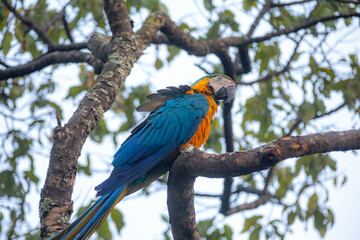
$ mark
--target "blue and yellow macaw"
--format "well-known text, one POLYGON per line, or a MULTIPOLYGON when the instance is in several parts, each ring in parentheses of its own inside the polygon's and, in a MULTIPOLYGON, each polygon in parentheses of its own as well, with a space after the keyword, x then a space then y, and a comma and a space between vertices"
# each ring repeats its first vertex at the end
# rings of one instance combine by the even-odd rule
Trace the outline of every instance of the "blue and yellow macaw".
POLYGON ((141 123, 133 129, 130 135, 115 154, 112 164, 114 167, 108 179, 99 185, 95 189, 100 197, 91 207, 72 223, 51 239, 88 239, 105 220, 117 203, 126 196, 140 189, 158 178, 169 170, 172 163, 180 153, 180 150, 190 145, 201 147, 209 137, 212 118, 216 112, 219 99, 229 103, 234 99, 235 91, 235 84, 228 76, 212 74, 201 78, 191 86, 183 85, 176 87, 168 87, 148 96, 149 101, 137 108, 138 111, 150 112, 149 116, 141 123))

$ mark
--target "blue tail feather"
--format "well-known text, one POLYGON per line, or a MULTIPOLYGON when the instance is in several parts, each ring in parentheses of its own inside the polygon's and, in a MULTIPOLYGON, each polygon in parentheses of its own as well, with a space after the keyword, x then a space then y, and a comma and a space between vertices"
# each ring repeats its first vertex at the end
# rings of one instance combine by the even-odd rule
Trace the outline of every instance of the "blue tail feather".
POLYGON ((126 195, 126 185, 116 190, 103 196, 86 211, 82 215, 60 232, 51 239, 54 240, 59 240, 82 239, 88 239, 106 219, 109 214, 117 203, 126 195))

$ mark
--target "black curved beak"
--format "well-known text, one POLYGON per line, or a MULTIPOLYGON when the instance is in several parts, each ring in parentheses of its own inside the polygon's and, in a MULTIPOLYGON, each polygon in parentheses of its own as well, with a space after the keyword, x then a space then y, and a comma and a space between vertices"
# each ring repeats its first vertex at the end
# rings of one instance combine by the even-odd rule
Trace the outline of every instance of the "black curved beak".
POLYGON ((220 89, 216 92, 214 96, 215 100, 224 100, 224 103, 229 103, 233 101, 235 96, 236 90, 236 86, 234 85, 232 85, 225 88, 224 87, 220 89))

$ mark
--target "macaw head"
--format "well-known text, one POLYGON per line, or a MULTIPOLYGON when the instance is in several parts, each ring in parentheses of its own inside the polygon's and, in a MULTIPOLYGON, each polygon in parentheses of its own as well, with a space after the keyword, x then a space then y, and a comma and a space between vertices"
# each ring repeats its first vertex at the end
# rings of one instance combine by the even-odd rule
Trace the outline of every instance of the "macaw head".
POLYGON ((236 85, 233 80, 229 77, 225 75, 217 74, 212 74, 204 77, 195 82, 192 86, 195 90, 198 86, 207 84, 206 85, 206 86, 211 92, 213 96, 215 101, 218 102, 219 100, 223 100, 225 104, 226 103, 230 103, 234 99, 236 91, 236 85))
POLYGON ((191 85, 191 87, 187 85, 181 85, 177 88, 178 87, 167 87, 167 89, 162 89, 157 91, 158 93, 151 94, 146 97, 151 100, 137 107, 137 111, 144 112, 152 112, 156 111, 161 107, 168 101, 180 96, 188 92, 204 94, 208 96, 211 95, 217 104, 219 100, 223 100, 225 104, 226 103, 230 103, 234 98, 236 90, 236 86, 232 79, 226 75, 216 74, 212 74, 201 78, 191 85))

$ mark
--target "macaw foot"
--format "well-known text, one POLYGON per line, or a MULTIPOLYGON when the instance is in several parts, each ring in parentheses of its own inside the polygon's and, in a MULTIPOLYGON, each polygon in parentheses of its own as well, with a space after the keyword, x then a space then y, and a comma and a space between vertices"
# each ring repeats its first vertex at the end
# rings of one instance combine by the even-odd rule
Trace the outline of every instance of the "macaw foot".
POLYGON ((191 152, 195 149, 193 148, 197 148, 196 147, 190 144, 185 148, 181 149, 181 153, 187 152, 191 152))

